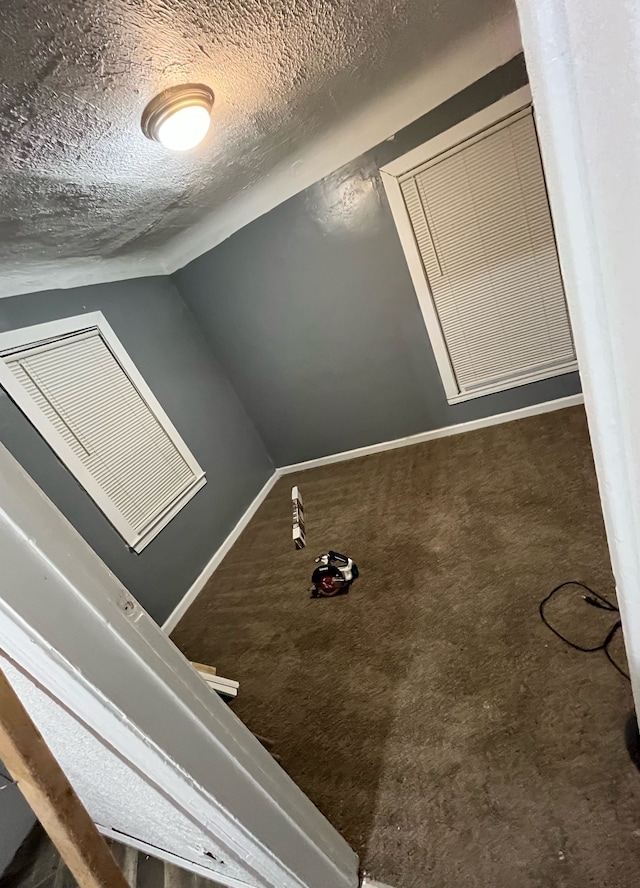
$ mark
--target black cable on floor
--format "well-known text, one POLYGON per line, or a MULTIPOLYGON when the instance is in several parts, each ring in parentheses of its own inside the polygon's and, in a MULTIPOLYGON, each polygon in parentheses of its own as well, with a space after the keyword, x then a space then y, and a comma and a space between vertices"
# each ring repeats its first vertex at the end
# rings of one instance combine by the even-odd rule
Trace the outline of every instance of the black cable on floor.
POLYGON ((582 596, 583 600, 591 606, 619 614, 619 607, 606 598, 579 581, 566 581, 557 586, 540 602, 539 609, 540 616, 543 622, 556 636, 573 649, 583 652, 589 653, 602 650, 609 661, 621 675, 630 681, 630 676, 613 658, 609 650, 609 646, 617 633, 621 628, 621 620, 617 620, 607 634, 602 643, 592 647, 581 646, 562 635, 547 619, 545 613, 545 607, 552 598, 562 589, 568 586, 576 586, 585 590, 588 594, 582 596))

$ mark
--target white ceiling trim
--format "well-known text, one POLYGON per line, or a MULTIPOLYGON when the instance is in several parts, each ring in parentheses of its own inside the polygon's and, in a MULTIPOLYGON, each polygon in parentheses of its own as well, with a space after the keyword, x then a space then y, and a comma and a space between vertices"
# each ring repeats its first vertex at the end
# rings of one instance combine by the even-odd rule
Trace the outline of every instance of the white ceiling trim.
POLYGON ((170 272, 168 266, 161 256, 155 253, 115 259, 90 258, 66 259, 58 262, 24 263, 14 270, 3 270, 0 274, 0 298, 54 289, 65 289, 150 276, 166 275, 170 272))
POLYGON ((382 95, 361 113, 333 130, 307 150, 291 157, 263 180, 172 240, 159 251, 117 259, 70 259, 59 262, 35 263, 0 272, 0 296, 9 296, 46 289, 67 288, 139 277, 173 273, 217 245, 249 223, 370 149, 523 51, 516 11, 512 9, 491 20, 482 28, 464 37, 409 82, 382 95))

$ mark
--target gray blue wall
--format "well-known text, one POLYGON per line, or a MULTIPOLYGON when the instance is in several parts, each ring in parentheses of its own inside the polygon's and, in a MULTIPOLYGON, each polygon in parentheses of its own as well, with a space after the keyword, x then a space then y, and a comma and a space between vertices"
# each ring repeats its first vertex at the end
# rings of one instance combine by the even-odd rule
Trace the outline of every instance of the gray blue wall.
POLYGON ((502 412, 581 391, 578 374, 566 375, 453 406, 448 404, 377 168, 527 83, 523 57, 518 57, 434 110, 370 152, 260 218, 173 276, 184 298, 205 329, 214 350, 259 431, 275 464, 283 465, 502 412))
POLYGON ((158 622, 162 622, 180 600, 274 469, 263 443, 180 296, 168 278, 156 277, 73 289, 37 293, 0 300, 0 327, 2 331, 96 310, 103 312, 148 384, 207 474, 207 484, 139 555, 131 552, 103 515, 8 396, 0 388, 0 439, 124 584, 158 622))

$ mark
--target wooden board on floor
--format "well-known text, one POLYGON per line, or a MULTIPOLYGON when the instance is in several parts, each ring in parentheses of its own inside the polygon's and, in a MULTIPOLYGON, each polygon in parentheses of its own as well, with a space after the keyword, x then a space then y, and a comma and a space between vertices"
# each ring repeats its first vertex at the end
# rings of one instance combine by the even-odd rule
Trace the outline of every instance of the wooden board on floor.
POLYGON ((205 673, 216 676, 216 668, 208 665, 192 661, 191 664, 199 673, 205 673))
POLYGON ((192 661, 191 665, 194 667, 200 676, 210 688, 218 693, 230 698, 236 697, 238 693, 239 682, 218 676, 215 667, 212 667, 192 661))

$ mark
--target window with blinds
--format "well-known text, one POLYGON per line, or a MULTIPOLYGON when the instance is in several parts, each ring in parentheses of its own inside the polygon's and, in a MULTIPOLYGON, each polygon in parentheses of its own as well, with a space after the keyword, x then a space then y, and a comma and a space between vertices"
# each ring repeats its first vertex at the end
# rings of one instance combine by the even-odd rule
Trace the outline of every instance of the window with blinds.
POLYGON ((2 360, 2 383, 58 455, 94 499, 131 548, 139 552, 205 483, 204 473, 158 404, 104 318, 98 312, 97 323, 88 326, 82 317, 54 323, 67 331, 60 334, 43 338, 47 325, 0 335, 2 360), (15 343, 13 347, 2 348, 6 338, 15 343))
POLYGON ((425 315, 430 332, 444 345, 454 384, 445 387, 450 401, 463 400, 576 369, 576 360, 532 110, 528 106, 396 177, 410 225, 412 244, 428 286, 425 296, 431 300, 430 313, 425 315))

